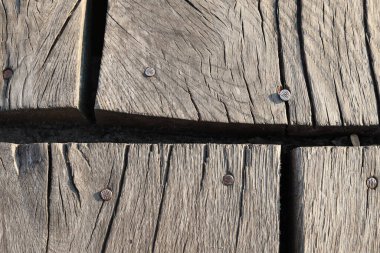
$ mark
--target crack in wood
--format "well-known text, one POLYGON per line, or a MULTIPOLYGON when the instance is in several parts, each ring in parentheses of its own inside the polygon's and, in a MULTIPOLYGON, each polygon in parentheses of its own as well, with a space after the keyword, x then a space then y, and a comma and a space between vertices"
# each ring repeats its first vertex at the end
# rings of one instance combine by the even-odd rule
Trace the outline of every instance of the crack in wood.
POLYGON ((112 215, 108 224, 106 233, 102 246, 101 252, 105 253, 107 249, 108 244, 114 221, 115 218, 117 214, 120 202, 121 196, 126 180, 126 171, 128 166, 130 146, 126 144, 124 151, 124 159, 122 167, 122 172, 119 183, 118 193, 115 204, 113 210, 112 215))
POLYGON ((251 159, 251 150, 249 150, 247 146, 244 146, 243 152, 243 156, 242 175, 242 182, 240 194, 239 211, 239 216, 236 233, 235 246, 235 252, 237 252, 237 249, 239 240, 240 228, 244 213, 243 208, 244 194, 246 183, 246 179, 247 177, 246 172, 248 164, 248 159, 251 159), (248 153, 249 151, 249 155, 248 153))
POLYGON ((302 0, 297 0, 297 29, 300 48, 300 54, 302 65, 302 69, 305 81, 311 109, 312 115, 312 125, 314 129, 316 126, 316 108, 312 90, 311 82, 310 80, 308 68, 304 43, 304 38, 302 28, 302 0))
MULTIPOLYGON (((165 172, 164 176, 163 185, 162 195, 160 203, 159 208, 154 234, 152 242, 152 253, 156 252, 155 251, 156 242, 159 229, 160 225, 161 218, 162 214, 163 204, 165 200, 166 193, 168 180, 169 176, 170 163, 172 158, 173 149, 173 145, 170 145, 167 157, 165 172)), ((164 151, 161 146, 161 152, 163 152, 164 151)), ((163 162, 162 159, 161 157, 161 162, 163 162)))
POLYGON ((365 45, 369 63, 370 73, 374 86, 374 91, 377 103, 377 108, 379 120, 380 123, 380 93, 379 95, 380 90, 379 83, 376 76, 374 64, 373 53, 370 45, 371 35, 369 28, 368 19, 368 0, 363 0, 363 19, 365 35, 365 45))
POLYGON ((66 169, 67 167, 67 172, 69 179, 70 184, 69 185, 71 189, 74 193, 79 201, 80 207, 81 205, 81 198, 79 190, 76 185, 75 180, 74 172, 72 168, 71 163, 69 159, 69 155, 68 144, 64 144, 62 147, 63 151, 63 156, 65 161, 66 169))

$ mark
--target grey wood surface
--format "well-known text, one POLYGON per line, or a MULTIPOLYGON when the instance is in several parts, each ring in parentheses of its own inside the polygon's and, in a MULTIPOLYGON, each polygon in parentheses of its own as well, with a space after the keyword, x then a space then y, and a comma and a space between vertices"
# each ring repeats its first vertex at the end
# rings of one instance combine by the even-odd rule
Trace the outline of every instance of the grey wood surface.
POLYGON ((103 123, 108 120, 106 116, 114 113, 190 120, 204 122, 223 122, 265 124, 287 124, 285 103, 280 100, 275 90, 280 83, 280 76, 274 0, 244 2, 196 1, 163 0, 155 1, 109 0, 105 39, 98 91, 95 108, 98 121, 103 123), (145 67, 155 67, 156 76, 148 78, 143 75, 145 67))
POLYGON ((378 126, 379 120, 377 104, 379 65, 378 5, 376 1, 341 1, 327 2, 320 0, 296 1, 276 1, 268 0, 248 2, 188 1, 171 0, 162 1, 109 0, 105 36, 105 44, 101 66, 99 85, 95 108, 98 122, 107 124, 111 118, 127 121, 134 116, 209 122, 304 126, 378 126), (287 104, 279 100, 275 87, 281 84, 281 78, 284 84, 292 93, 292 97, 287 104), (156 75, 152 77, 143 76, 145 67, 155 67, 156 75))
POLYGON ((49 169, 48 148, 47 144, 16 145, 14 144, 0 143, 0 184, 1 194, 0 217, 0 252, 27 252, 36 253, 45 252, 47 243, 48 233, 48 181, 49 169))
POLYGON ((0 78, 0 112, 0 120, 9 117, 24 117, 35 111, 43 118, 65 119, 70 118, 81 119, 80 112, 80 91, 82 84, 81 78, 82 58, 82 40, 86 1, 74 0, 44 1, 31 0, 27 1, 13 0, 2 0, 0 6, 0 21, 1 33, 0 54, 1 72, 8 68, 13 69, 13 76, 9 79, 0 78))
POLYGON ((107 252, 236 252, 278 252, 279 240, 279 165, 280 148, 276 146, 214 145, 133 145, 129 147, 128 163, 120 201, 106 247, 107 252), (231 186, 222 185, 222 178, 228 172, 235 176, 235 184, 231 186))
POLYGON ((368 188, 366 184, 367 178, 375 176, 379 179, 380 153, 380 147, 325 147, 299 148, 293 151, 294 179, 296 218, 296 252, 378 252, 380 245, 378 238, 380 233, 379 224, 380 220, 379 201, 380 194, 378 189, 373 190, 368 188))
POLYGON ((279 204, 280 146, 202 144, 112 144, 108 143, 88 144, 73 144, 34 144, 28 145, 0 144, 0 160, 3 167, 0 171, 0 188, 3 193, 3 202, 0 209, 0 239, 2 252, 186 252, 279 252, 279 204), (102 201, 99 193, 107 187, 114 193, 111 201, 102 201), (227 186, 221 182, 227 173, 233 174, 235 181, 233 185, 227 186))
POLYGON ((375 125, 379 124, 377 105, 375 92, 376 92, 375 82, 371 75, 371 64, 366 46, 365 18, 367 14, 363 6, 363 1, 339 1, 310 0, 302 2, 302 32, 304 43, 305 63, 310 86, 312 99, 315 109, 316 124, 321 126, 362 125, 375 125))

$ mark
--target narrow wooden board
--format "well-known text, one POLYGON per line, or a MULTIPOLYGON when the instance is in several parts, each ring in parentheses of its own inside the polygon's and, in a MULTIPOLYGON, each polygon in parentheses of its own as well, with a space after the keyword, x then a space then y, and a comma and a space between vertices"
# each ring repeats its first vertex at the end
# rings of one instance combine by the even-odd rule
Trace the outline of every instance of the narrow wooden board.
POLYGON ((21 145, 0 143, 0 188, 1 194, 0 217, 0 252, 28 252, 37 253, 46 251, 48 232, 48 179, 49 169, 48 148, 47 144, 41 144, 21 145))
POLYGON ((368 44, 368 49, 370 54, 370 58, 373 69, 373 74, 377 84, 378 93, 380 94, 380 85, 379 87, 380 79, 380 17, 378 14, 380 10, 380 2, 375 0, 364 0, 364 8, 366 16, 366 37, 368 44))
POLYGON ((98 122, 107 123, 113 118, 129 122, 133 116, 206 122, 259 124, 271 124, 282 125, 287 124, 285 103, 280 100, 276 92, 276 86, 280 85, 280 76, 275 5, 275 0, 254 1, 250 2, 206 1, 196 0, 190 1, 168 0, 151 1, 109 0, 103 57, 101 65, 99 87, 97 95, 95 109, 98 122), (154 67, 157 75, 147 78, 144 74, 145 67, 154 67))
MULTIPOLYGON (((315 117, 317 126, 363 126, 378 125, 379 121, 378 116, 375 81, 371 74, 371 67, 366 44, 365 15, 362 1, 334 1, 315 0, 311 1, 301 1, 298 7, 301 12, 301 23, 303 46, 305 57, 305 71, 310 84, 311 99, 314 106, 315 117)), ((294 22, 298 22, 294 17, 294 22)))
POLYGON ((106 247, 107 252, 220 252, 278 252, 279 246, 279 192, 280 146, 213 145, 191 144, 187 145, 130 145, 128 163, 119 205, 117 209, 106 247), (233 186, 226 186, 221 182, 226 173, 234 174, 235 182, 233 186))
POLYGON ((11 118, 28 119, 32 121, 36 114, 43 120, 53 119, 63 121, 69 119, 84 120, 80 113, 81 107, 80 91, 82 87, 82 41, 86 4, 86 0, 73 0, 41 1, 33 0, 27 1, 3 0, 0 5, 0 21, 1 31, 0 54, 1 72, 5 69, 9 68, 13 70, 13 76, 9 79, 0 78, 0 120, 11 118))
POLYGON ((316 147, 312 148, 297 148, 293 153, 295 188, 296 217, 297 239, 296 252, 377 252, 380 247, 380 243, 378 239, 380 232, 379 189, 369 190, 366 184, 367 178, 374 176, 379 178, 380 154, 380 147, 316 147))

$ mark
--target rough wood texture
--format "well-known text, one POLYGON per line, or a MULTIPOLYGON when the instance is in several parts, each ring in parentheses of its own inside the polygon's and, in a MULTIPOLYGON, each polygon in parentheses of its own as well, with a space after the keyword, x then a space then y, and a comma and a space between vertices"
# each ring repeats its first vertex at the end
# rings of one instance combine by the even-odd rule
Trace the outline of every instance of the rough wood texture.
POLYGON ((110 0, 108 9, 105 42, 101 67, 99 86, 95 108, 98 121, 105 123, 112 112, 136 115, 207 122, 270 124, 287 124, 285 103, 281 101, 276 93, 276 86, 280 84, 280 75, 278 55, 275 0, 230 2, 226 1, 194 1, 164 0, 154 1, 110 0), (156 76, 148 78, 144 76, 144 68, 155 67, 156 76))
POLYGON ((46 248, 48 233, 48 173, 49 169, 48 148, 46 144, 20 145, 0 143, 0 186, 1 194, 0 217, 0 252, 30 252, 34 253, 45 252, 46 248))
POLYGON ((375 83, 371 75, 371 67, 366 46, 365 15, 362 1, 339 1, 307 0, 302 2, 299 7, 302 11, 302 25, 302 35, 304 43, 305 63, 310 86, 311 94, 315 109, 316 125, 321 126, 360 125, 375 125, 379 123, 378 118, 377 103, 375 94, 376 90, 375 83))
POLYGON ((252 252, 278 252, 279 246, 279 166, 280 148, 276 146, 214 145, 196 145, 130 145, 125 180, 106 248, 106 252, 252 252), (222 178, 228 172, 235 176, 235 184, 231 186, 222 185, 222 178))
POLYGON ((51 189, 49 211, 50 216, 48 248, 49 252, 100 252, 107 237, 107 229, 112 217, 117 202, 120 185, 122 182, 122 174, 125 169, 125 162, 126 148, 124 144, 52 144, 52 170, 51 189), (107 187, 113 191, 113 200, 104 203, 100 198, 99 192, 107 187))
POLYGON ((0 239, 2 252, 179 252, 279 252, 279 194, 280 146, 271 146, 195 144, 171 145, 139 144, 99 144, 51 144, 51 149, 45 144, 22 145, 0 144, 0 186, 3 193, 3 200, 0 211, 0 239), (234 185, 226 186, 221 182, 225 173, 232 173, 236 179, 234 185), (99 192, 106 188, 112 190, 113 198, 109 201, 102 201, 99 192))
POLYGON ((293 126, 312 126, 312 109, 307 88, 304 72, 301 53, 303 49, 300 45, 300 39, 298 31, 300 25, 297 21, 297 1, 278 0, 278 12, 279 26, 283 63, 284 81, 292 93, 292 98, 289 102, 289 124, 293 126))
POLYGON ((379 224, 380 220, 379 201, 380 194, 379 189, 373 190, 368 189, 366 183, 367 178, 374 176, 379 178, 380 152, 380 147, 353 147, 349 148, 320 147, 316 148, 300 148, 293 151, 293 158, 295 173, 296 220, 297 230, 297 252, 377 252, 380 247, 380 243, 378 239, 380 233, 379 224))
POLYGON ((11 68, 14 73, 10 79, 0 79, 0 112, 0 120, 9 117, 24 117, 29 114, 35 112, 43 118, 51 118, 63 120, 69 118, 82 119, 80 112, 80 91, 82 84, 81 76, 82 58, 82 40, 86 2, 86 0, 74 0, 42 1, 32 0, 28 1, 12 0, 2 0, 0 6, 0 19, 1 33, 0 54, 1 70, 11 68), (31 111, 20 116, 19 112, 31 111))

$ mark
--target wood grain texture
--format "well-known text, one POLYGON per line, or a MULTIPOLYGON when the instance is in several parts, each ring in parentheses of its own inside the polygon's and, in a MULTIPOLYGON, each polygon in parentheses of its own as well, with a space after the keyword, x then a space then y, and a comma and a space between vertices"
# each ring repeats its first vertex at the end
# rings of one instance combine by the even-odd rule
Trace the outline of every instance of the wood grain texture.
POLYGON ((125 158, 127 150, 125 144, 52 144, 52 175, 49 211, 50 216, 49 231, 48 252, 100 252, 107 237, 107 230, 113 214, 118 197, 120 185, 123 179, 122 176, 125 169, 125 158), (107 202, 101 201, 99 192, 106 188, 113 190, 113 199, 107 202))
POLYGON ((308 0, 299 2, 302 12, 302 35, 304 43, 305 60, 307 73, 310 84, 310 88, 315 109, 316 125, 321 126, 352 126, 375 125, 379 123, 376 97, 375 92, 375 82, 371 75, 371 68, 366 45, 366 38, 363 5, 363 1, 338 1, 308 0))
POLYGON ((373 69, 373 77, 377 84, 377 91, 380 95, 379 85, 380 79, 380 17, 378 14, 380 10, 380 2, 375 0, 366 0, 362 3, 364 3, 364 8, 366 21, 365 26, 366 24, 366 37, 368 45, 369 56, 371 61, 371 65, 373 69))
POLYGON ((18 114, 22 112, 32 113, 41 111, 46 112, 45 117, 52 117, 58 119, 62 117, 67 118, 83 119, 80 113, 80 89, 82 89, 81 71, 82 65, 82 41, 86 4, 86 0, 76 0, 42 1, 32 0, 28 1, 12 0, 2 0, 0 6, 0 21, 1 31, 0 56, 1 70, 11 68, 14 73, 10 79, 0 79, 0 109, 2 118, 15 116, 22 117, 29 113, 18 114), (57 116, 49 111, 60 113, 57 116))
POLYGON ((278 0, 278 15, 281 44, 283 63, 283 72, 286 86, 292 93, 292 99, 288 100, 289 106, 289 125, 296 126, 312 126, 312 104, 309 97, 304 71, 301 53, 303 49, 300 43, 301 41, 299 37, 298 30, 301 24, 297 20, 298 10, 297 1, 278 0))
POLYGON ((378 189, 371 190, 366 187, 366 179, 372 176, 379 178, 380 152, 380 147, 315 147, 313 148, 299 148, 293 151, 293 157, 295 176, 296 217, 297 233, 297 252, 377 252, 380 247, 379 236, 380 230, 378 225, 380 221, 379 202, 380 193, 378 189))
POLYGON ((0 143, 0 186, 1 194, 0 217, 0 251, 12 253, 27 252, 37 253, 41 252, 45 252, 46 248, 48 233, 48 172, 49 167, 48 150, 47 144, 41 144, 21 145, 0 143))
POLYGON ((98 122, 107 123, 107 114, 118 113, 129 115, 136 115, 206 122, 261 124, 287 124, 285 103, 279 100, 275 87, 280 83, 275 4, 275 0, 229 2, 216 0, 210 1, 183 1, 175 0, 163 1, 109 0, 103 57, 101 65, 99 86, 95 108, 98 122), (144 76, 144 68, 155 67, 156 76, 148 78, 144 76))
POLYGON ((244 252, 278 252, 279 242, 279 166, 280 148, 275 146, 215 145, 188 144, 184 145, 130 145, 128 163, 119 205, 117 209, 106 247, 106 252, 244 252), (228 172, 235 176, 235 185, 227 187, 222 184, 222 178, 228 172))

